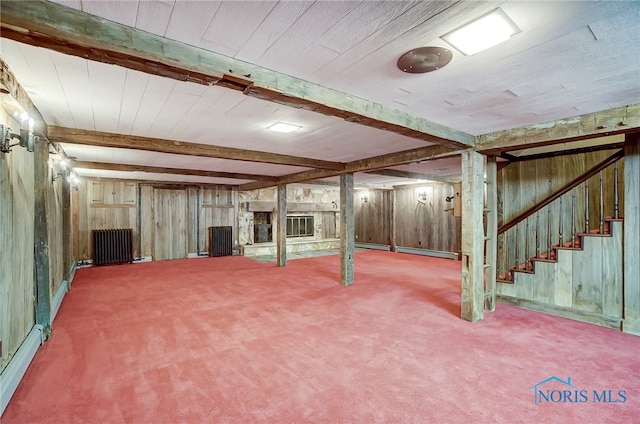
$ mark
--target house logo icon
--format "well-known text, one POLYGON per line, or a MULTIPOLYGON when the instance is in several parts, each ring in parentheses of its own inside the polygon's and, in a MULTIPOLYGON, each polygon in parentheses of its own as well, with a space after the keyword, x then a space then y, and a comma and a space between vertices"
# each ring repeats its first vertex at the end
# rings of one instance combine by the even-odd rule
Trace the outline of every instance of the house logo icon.
MULTIPOLYGON (((571 394, 573 391, 570 389, 574 389, 575 393, 580 393, 575 386, 571 384, 571 378, 567 376, 567 380, 565 381, 558 377, 554 376, 551 376, 546 379, 535 384, 529 388, 529 390, 534 389, 534 405, 538 405, 541 400, 549 401, 553 396, 554 392, 560 393, 562 398, 562 395, 567 393, 571 394), (553 381, 558 382, 563 385, 567 387, 563 390, 543 391, 541 387, 548 383, 553 382, 553 381), (551 396, 548 395, 551 393, 551 396)), ((556 401, 553 398, 552 401, 556 401)))

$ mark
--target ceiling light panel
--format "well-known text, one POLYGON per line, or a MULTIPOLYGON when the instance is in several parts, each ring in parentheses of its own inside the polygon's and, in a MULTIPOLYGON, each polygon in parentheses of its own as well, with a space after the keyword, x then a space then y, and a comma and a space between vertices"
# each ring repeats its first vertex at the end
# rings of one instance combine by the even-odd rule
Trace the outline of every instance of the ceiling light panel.
POLYGON ((277 123, 272 125, 266 128, 274 132, 287 133, 289 133, 297 130, 303 127, 295 125, 279 122, 277 123))
POLYGON ((502 9, 498 8, 491 12, 441 37, 444 40, 465 55, 472 55, 506 41, 511 37, 521 31, 517 26, 502 9))

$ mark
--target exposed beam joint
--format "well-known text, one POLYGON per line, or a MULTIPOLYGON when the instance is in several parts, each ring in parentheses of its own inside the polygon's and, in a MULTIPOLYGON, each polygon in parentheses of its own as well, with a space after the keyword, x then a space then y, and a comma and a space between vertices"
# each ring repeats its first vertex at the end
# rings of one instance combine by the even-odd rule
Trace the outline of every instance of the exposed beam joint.
POLYGON ((640 104, 634 104, 599 112, 507 130, 490 133, 478 137, 475 150, 487 155, 498 155, 502 152, 556 144, 618 134, 637 132, 640 128, 640 104))
POLYGON ((55 142, 117 148, 122 148, 175 154, 245 161, 337 170, 343 170, 345 166, 343 163, 294 156, 274 153, 187 142, 160 139, 87 130, 50 126, 48 130, 48 138, 55 142))
POLYGON ((50 2, 40 1, 3 1, 1 27, 2 37, 95 61, 117 65, 155 75, 208 85, 216 84, 242 91, 247 95, 317 112, 415 138, 460 149, 474 145, 475 136, 363 99, 313 83, 255 65, 110 21, 50 2))

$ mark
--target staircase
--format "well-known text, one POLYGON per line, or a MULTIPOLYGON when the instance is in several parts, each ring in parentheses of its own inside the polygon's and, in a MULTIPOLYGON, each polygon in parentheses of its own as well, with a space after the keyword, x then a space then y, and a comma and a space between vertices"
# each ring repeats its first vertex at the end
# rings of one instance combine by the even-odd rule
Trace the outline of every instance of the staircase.
POLYGON ((612 164, 601 163, 601 169, 585 173, 583 181, 576 179, 560 190, 564 191, 540 207, 536 205, 530 208, 532 213, 518 215, 518 222, 511 221, 503 226, 498 242, 502 248, 497 259, 496 295, 501 302, 615 328, 620 328, 623 310, 623 219, 620 215, 618 189, 618 157, 612 164), (609 196, 613 195, 613 205, 606 205, 611 216, 605 216, 604 185, 603 171, 609 167, 613 167, 608 174, 613 176, 609 196))

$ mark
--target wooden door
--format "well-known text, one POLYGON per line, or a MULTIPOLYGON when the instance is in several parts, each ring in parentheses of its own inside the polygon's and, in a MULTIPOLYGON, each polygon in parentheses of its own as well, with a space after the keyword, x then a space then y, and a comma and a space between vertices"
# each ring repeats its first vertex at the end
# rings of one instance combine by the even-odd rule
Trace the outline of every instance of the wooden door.
POLYGON ((154 189, 154 208, 153 212, 154 220, 154 252, 153 256, 155 260, 187 258, 187 194, 186 190, 180 189, 154 189))

